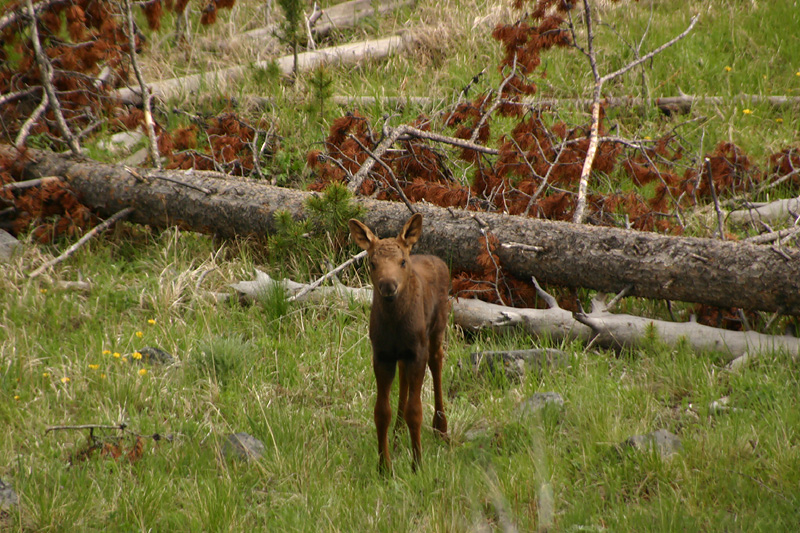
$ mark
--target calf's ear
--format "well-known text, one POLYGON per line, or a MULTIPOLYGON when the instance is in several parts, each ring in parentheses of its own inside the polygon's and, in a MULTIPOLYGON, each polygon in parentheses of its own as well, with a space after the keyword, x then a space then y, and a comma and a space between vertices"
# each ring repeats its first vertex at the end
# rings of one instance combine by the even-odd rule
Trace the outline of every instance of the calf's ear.
POLYGON ((409 248, 415 244, 421 235, 422 231, 422 224, 423 218, 420 213, 416 213, 411 216, 405 224, 397 239, 409 248))
POLYGON ((351 219, 347 222, 350 229, 350 234, 355 243, 364 250, 369 250, 374 243, 378 241, 378 239, 368 227, 356 219, 351 219))

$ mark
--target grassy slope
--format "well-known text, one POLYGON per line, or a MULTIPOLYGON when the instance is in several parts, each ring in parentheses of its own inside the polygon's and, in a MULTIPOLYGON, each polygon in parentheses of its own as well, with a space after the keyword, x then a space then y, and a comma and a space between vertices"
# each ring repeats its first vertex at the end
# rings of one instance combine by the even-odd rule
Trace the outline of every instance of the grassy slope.
MULTIPOLYGON (((23 276, 50 251, 26 242, 23 254, 0 275, 0 428, 0 478, 13 483, 20 495, 21 509, 0 520, 13 528, 43 530, 399 530, 462 531, 513 521, 522 532, 536 528, 540 514, 538 492, 543 480, 552 484, 556 527, 565 530, 792 530, 800 520, 800 366, 778 354, 767 356, 736 374, 720 370, 714 355, 653 346, 620 356, 568 346, 573 365, 513 385, 458 372, 472 350, 529 345, 531 339, 482 335, 471 339, 451 331, 445 379, 452 436, 450 447, 437 440, 429 429, 423 434, 424 472, 412 476, 407 438, 400 439, 394 479, 378 477, 371 410, 374 397, 364 306, 333 302, 317 306, 289 306, 279 298, 260 306, 215 305, 202 298, 197 288, 224 290, 228 283, 251 276, 253 266, 265 263, 272 272, 306 275, 305 256, 264 257, 260 247, 246 242, 221 245, 206 237, 172 231, 157 235, 132 227, 95 242, 46 277, 30 283, 23 276), (45 427, 58 424, 115 423, 122 419, 136 432, 175 435, 173 442, 147 443, 143 458, 132 465, 98 457, 67 469, 65 459, 85 443, 86 431, 43 432, 45 427), (683 437, 685 451, 670 460, 616 451, 614 445, 630 435, 666 428, 683 437), (216 445, 227 432, 247 431, 266 443, 265 457, 253 466, 221 460, 216 445), (567 401, 562 417, 520 418, 515 407, 534 391, 559 391, 567 401), (143 346, 161 346, 179 359, 175 367, 148 366, 143 376, 130 355, 143 346), (89 294, 57 290, 55 281, 77 279, 79 273, 94 284, 89 294), (738 411, 713 416, 707 405, 726 394, 738 411)), ((707 3, 701 30, 653 64, 648 83, 653 94, 732 94, 750 92, 798 95, 800 49, 789 3, 716 2, 707 3)), ((474 17, 491 14, 492 4, 422 3, 416 11, 369 23, 341 38, 379 34, 410 19, 441 26, 451 39, 429 39, 415 55, 335 73, 338 93, 430 95, 448 99, 496 55, 484 25, 471 30, 474 17)), ((691 125, 686 142, 697 149, 703 136, 706 149, 729 137, 757 156, 797 140, 798 114, 756 108, 749 116, 735 106, 696 110, 709 120, 691 125)), ((275 110, 286 146, 301 153, 324 136, 315 116, 302 111, 308 96, 301 89, 269 83, 286 107, 275 110)), ((579 96, 586 79, 584 64, 566 56, 550 62, 543 96, 579 96)), ((647 43, 658 44, 683 29, 689 14, 674 1, 658 3, 647 43)), ((687 119, 630 115, 619 118, 628 135, 649 135, 670 129, 687 119)), ((646 21, 646 4, 606 11, 605 20, 636 36, 646 21)), ((615 94, 640 94, 640 78, 632 75, 615 94)), ((619 65, 613 42, 602 60, 609 66, 619 65)), ((431 391, 425 390, 426 422, 431 419, 431 391)), ((489 85, 499 76, 489 68, 489 85)))

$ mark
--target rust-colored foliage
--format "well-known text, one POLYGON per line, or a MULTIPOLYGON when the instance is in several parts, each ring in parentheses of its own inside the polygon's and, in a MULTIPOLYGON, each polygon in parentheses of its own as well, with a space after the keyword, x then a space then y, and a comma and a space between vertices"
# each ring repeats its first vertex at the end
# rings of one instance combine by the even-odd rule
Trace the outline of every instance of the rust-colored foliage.
POLYGON ((145 439, 141 436, 137 435, 125 436, 105 436, 99 437, 92 431, 88 437, 85 445, 71 454, 68 462, 73 465, 82 462, 90 460, 98 450, 100 458, 106 458, 114 460, 118 460, 123 457, 130 463, 134 463, 142 459, 144 452, 145 439))
POLYGON ((754 168, 748 157, 744 155, 740 148, 731 143, 723 142, 718 145, 713 153, 707 156, 698 180, 696 172, 689 174, 687 182, 687 191, 704 198, 712 198, 709 182, 709 172, 713 181, 716 194, 720 196, 751 191, 761 178, 754 168))
POLYGON ((149 28, 153 30, 158 30, 161 25, 161 20, 163 13, 163 9, 162 0, 150 0, 142 4, 142 9, 145 15, 149 28))
POLYGON ((34 238, 37 242, 46 243, 51 242, 54 238, 64 235, 71 237, 81 234, 86 229, 96 224, 96 217, 81 203, 64 182, 58 181, 51 181, 40 187, 26 189, 9 198, 13 203, 16 213, 11 229, 15 235, 30 229, 34 238))
POLYGON ((177 128, 170 134, 164 130, 159 136, 159 152, 169 157, 168 169, 223 170, 234 175, 245 176, 253 172, 253 149, 252 145, 257 129, 233 112, 224 112, 201 123, 177 128), (205 147, 203 151, 198 150, 198 133, 202 126, 203 133, 202 138, 208 139, 210 145, 205 147))
POLYGON ((778 179, 789 177, 789 185, 800 186, 800 146, 787 148, 769 157, 770 172, 778 179))
MULTIPOLYGON (((132 75, 127 24, 123 3, 92 0, 72 0, 48 4, 38 10, 37 23, 42 50, 53 66, 52 84, 58 96, 65 120, 73 133, 95 128, 107 118, 112 129, 133 129, 143 124, 141 111, 132 106, 124 107, 118 102, 112 91, 129 83, 132 75)), ((4 142, 13 143, 24 123, 43 98, 42 80, 30 35, 30 23, 27 17, 20 17, 18 21, 6 27, 1 35, 5 45, 14 45, 13 60, 5 56, 0 64, 0 94, 19 94, 0 107, 0 121, 3 125, 2 134, 4 142)), ((165 8, 182 12, 189 0, 146 0, 134 4, 141 9, 150 28, 158 29, 165 8)), ((44 140, 51 145, 60 148, 64 143, 52 109, 48 109, 30 129, 30 134, 44 140)), ((0 9, 0 17, 25 8, 24 2, 10 2, 0 9)), ((217 8, 231 8, 236 0, 208 0, 217 8)), ((168 153, 171 149, 169 136, 160 132, 159 145, 168 153)), ((145 45, 141 32, 137 32, 135 39, 136 53, 145 45)))
POLYGON ((693 309, 693 313, 698 323, 703 325, 735 331, 745 331, 744 325, 742 319, 742 315, 751 324, 755 324, 759 317, 756 313, 749 311, 743 311, 737 308, 723 308, 702 304, 696 304, 693 309))

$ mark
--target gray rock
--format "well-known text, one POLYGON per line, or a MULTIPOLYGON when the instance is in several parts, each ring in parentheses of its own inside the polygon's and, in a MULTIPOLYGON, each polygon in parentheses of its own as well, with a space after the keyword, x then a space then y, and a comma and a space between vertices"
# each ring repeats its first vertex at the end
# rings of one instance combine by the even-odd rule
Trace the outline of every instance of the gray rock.
POLYGON ((20 245, 17 239, 4 230, 0 229, 0 261, 8 261, 19 247, 20 245))
POLYGON ((563 398, 559 393, 553 392, 538 392, 533 394, 530 398, 521 404, 518 409, 520 415, 525 416, 535 414, 544 409, 555 409, 560 411, 563 407, 565 402, 563 398))
POLYGON ((662 458, 666 458, 683 450, 683 445, 681 439, 667 430, 661 429, 654 432, 643 435, 635 435, 629 438, 620 445, 622 447, 630 447, 639 451, 648 451, 654 448, 658 451, 662 458))
POLYGON ((143 357, 138 361, 134 359, 134 361, 141 363, 171 365, 175 363, 174 357, 165 351, 155 347, 145 347, 137 350, 143 357))
POLYGON ((253 460, 257 461, 262 457, 265 450, 265 447, 262 441, 244 432, 228 435, 222 446, 222 452, 225 457, 229 459, 235 459, 247 461, 253 460))
POLYGON ((517 350, 489 352, 471 352, 471 360, 474 368, 479 372, 484 372, 492 374, 502 371, 510 381, 519 381, 528 372, 540 372, 545 368, 561 368, 569 366, 570 362, 569 354, 561 350, 553 349, 530 349, 526 350, 517 350))
POLYGON ((0 511, 9 511, 17 506, 19 502, 18 496, 14 490, 11 484, 0 479, 0 511))

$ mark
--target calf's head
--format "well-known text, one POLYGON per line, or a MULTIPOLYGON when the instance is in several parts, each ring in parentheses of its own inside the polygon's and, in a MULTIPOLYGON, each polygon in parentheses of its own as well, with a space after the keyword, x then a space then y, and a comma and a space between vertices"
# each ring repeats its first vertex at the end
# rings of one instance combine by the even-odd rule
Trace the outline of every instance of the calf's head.
POLYGON ((416 213, 405 224, 398 236, 394 238, 380 239, 364 224, 354 219, 349 220, 350 233, 353 239, 360 247, 368 252, 371 277, 374 289, 385 300, 390 302, 396 299, 403 291, 411 275, 410 251, 421 235, 422 221, 422 214, 416 213))

